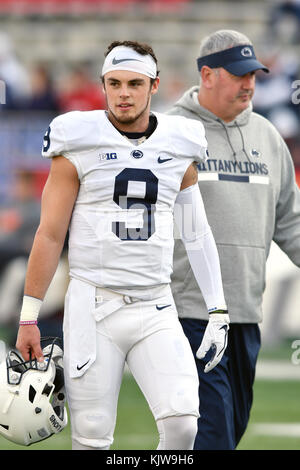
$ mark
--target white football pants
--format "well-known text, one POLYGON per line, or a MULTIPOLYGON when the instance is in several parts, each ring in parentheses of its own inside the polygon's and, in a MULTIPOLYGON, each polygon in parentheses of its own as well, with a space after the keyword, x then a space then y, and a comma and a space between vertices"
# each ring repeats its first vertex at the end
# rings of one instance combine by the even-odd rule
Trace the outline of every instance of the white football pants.
MULTIPOLYGON (((68 344, 68 331, 64 331, 65 351, 64 359, 66 388, 71 420, 73 449, 109 449, 112 443, 116 419, 118 397, 126 361, 137 383, 142 391, 157 422, 160 439, 158 449, 192 449, 197 429, 197 418, 199 417, 198 376, 195 363, 189 343, 182 330, 170 290, 168 294, 150 301, 140 301, 125 305, 96 324, 96 359, 81 377, 70 377, 69 368, 71 351, 68 344)), ((68 321, 64 323, 64 329, 72 327, 72 322, 68 321)), ((66 310, 65 315, 71 313, 66 310)))

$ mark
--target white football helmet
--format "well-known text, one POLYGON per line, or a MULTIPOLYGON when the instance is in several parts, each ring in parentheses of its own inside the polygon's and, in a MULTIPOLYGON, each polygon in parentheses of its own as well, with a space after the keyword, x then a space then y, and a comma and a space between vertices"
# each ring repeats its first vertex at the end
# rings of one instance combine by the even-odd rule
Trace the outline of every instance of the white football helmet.
POLYGON ((27 446, 47 438, 63 430, 68 423, 65 401, 63 366, 62 360, 63 352, 58 343, 58 338, 41 338, 42 348, 46 341, 51 343, 43 348, 44 362, 40 363, 35 359, 25 362, 20 354, 15 350, 9 350, 5 361, 0 364, 0 435, 18 444, 27 446))

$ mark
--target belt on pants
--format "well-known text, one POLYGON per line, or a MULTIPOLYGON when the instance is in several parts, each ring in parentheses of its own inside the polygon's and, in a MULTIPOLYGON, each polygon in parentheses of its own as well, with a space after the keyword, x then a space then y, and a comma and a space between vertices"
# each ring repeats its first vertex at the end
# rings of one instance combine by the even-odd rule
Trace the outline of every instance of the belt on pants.
POLYGON ((96 303, 101 305, 96 307, 94 314, 96 321, 99 321, 121 308, 122 306, 136 302, 140 299, 119 293, 103 288, 96 287, 96 292, 96 298, 95 296, 96 303))
POLYGON ((170 286, 167 284, 164 284, 147 289, 149 295, 143 298, 143 295, 139 298, 125 294, 113 291, 107 288, 96 287, 96 293, 95 298, 96 304, 100 304, 95 308, 94 315, 96 321, 100 321, 109 315, 121 308, 122 306, 134 303, 138 301, 147 300, 152 300, 161 297, 170 293, 170 286))

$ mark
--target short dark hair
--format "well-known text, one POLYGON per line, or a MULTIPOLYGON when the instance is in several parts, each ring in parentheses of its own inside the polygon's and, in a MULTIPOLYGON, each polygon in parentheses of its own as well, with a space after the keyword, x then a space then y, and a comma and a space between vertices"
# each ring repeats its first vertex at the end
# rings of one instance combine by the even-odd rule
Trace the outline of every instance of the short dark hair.
POLYGON ((133 41, 127 40, 125 41, 114 41, 109 45, 107 50, 104 55, 106 57, 109 53, 110 51, 116 47, 121 46, 129 47, 133 49, 138 53, 142 55, 151 55, 157 65, 157 59, 151 46, 145 43, 140 43, 136 41, 133 41))
MULTIPOLYGON (((151 55, 151 56, 155 62, 156 66, 157 64, 157 59, 153 50, 151 46, 145 43, 141 43, 137 41, 126 40, 124 41, 114 41, 108 46, 107 50, 104 54, 105 58, 115 47, 122 46, 123 46, 131 48, 141 55, 151 55)), ((155 79, 151 79, 151 83, 152 83, 156 80, 155 79)), ((157 78, 159 74, 159 71, 157 71, 157 78)), ((103 81, 103 76, 102 79, 103 81)))

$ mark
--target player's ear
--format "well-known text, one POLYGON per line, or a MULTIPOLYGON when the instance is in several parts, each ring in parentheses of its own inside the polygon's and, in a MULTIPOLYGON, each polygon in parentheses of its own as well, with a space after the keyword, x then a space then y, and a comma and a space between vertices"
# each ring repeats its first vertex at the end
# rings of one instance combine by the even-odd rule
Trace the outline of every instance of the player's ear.
POLYGON ((200 73, 201 75, 202 84, 203 84, 205 88, 211 89, 213 87, 215 80, 216 76, 213 69, 209 67, 204 65, 202 68, 200 73))
POLYGON ((152 95, 157 93, 159 85, 159 82, 160 80, 158 76, 154 81, 151 86, 151 93, 152 95))

